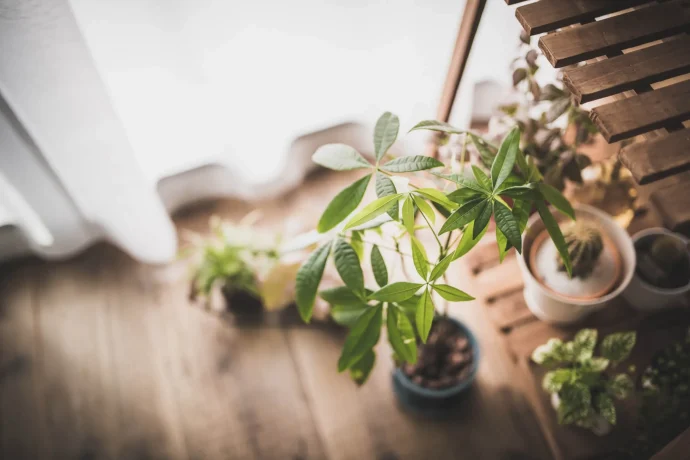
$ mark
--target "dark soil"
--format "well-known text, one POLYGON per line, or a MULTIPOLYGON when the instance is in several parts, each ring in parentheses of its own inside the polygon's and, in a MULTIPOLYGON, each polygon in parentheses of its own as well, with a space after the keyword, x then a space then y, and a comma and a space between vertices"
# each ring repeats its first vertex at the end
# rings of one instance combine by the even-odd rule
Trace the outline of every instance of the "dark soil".
POLYGON ((467 379, 470 375, 474 366, 474 351, 468 338, 464 332, 458 328, 456 324, 444 318, 437 318, 433 325, 426 344, 419 344, 417 363, 413 364, 405 363, 402 368, 403 373, 414 383, 426 388, 436 390, 453 387, 467 379))
POLYGON ((249 293, 242 291, 232 291, 224 288, 222 292, 226 302, 226 309, 238 318, 257 319, 262 317, 264 310, 261 300, 249 293))
POLYGON ((671 267, 660 267, 649 254, 653 241, 659 236, 651 235, 650 236, 639 240, 635 243, 635 247, 637 254, 637 261, 636 272, 638 276, 651 285, 663 289, 671 289, 683 287, 690 282, 690 258, 686 256, 681 258, 671 267))

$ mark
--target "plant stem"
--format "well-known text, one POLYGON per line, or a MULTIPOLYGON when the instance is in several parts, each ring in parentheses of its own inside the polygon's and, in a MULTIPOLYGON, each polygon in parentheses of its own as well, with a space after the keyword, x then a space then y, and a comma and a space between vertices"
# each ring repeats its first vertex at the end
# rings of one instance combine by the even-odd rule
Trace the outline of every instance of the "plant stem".
POLYGON ((423 212, 420 211, 420 213, 424 219, 427 223, 428 226, 435 238, 437 242, 439 247, 440 253, 443 253, 443 246, 441 242, 431 224, 423 212))
POLYGON ((464 173, 465 159, 467 148, 467 141, 468 135, 469 134, 465 133, 463 140, 461 155, 461 158, 460 171, 462 175, 464 173))
MULTIPOLYGON (((368 244, 373 246, 374 245, 378 246, 380 248, 395 252, 401 255, 401 256, 412 257, 412 255, 401 251, 398 249, 388 246, 362 239, 361 241, 368 244)), ((342 235, 343 239, 349 239, 351 242, 351 236, 346 235, 342 235)))

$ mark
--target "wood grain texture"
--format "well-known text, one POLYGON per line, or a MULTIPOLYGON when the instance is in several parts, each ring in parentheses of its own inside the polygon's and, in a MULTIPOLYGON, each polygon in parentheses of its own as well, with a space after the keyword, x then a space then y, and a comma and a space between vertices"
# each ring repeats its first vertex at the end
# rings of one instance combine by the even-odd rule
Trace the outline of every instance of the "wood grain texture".
POLYGON ((636 181, 640 184, 646 184, 690 169, 690 130, 684 129, 653 140, 634 143, 622 149, 619 155, 620 160, 631 172, 636 181))
MULTIPOLYGON (((345 374, 337 373, 336 364, 346 333, 340 328, 300 324, 282 315, 268 316, 262 324, 237 324, 208 313, 187 301, 187 264, 184 260, 164 267, 143 266, 110 246, 99 245, 67 263, 22 262, 0 272, 0 458, 16 460, 31 459, 252 459, 457 459, 460 452, 470 458, 552 458, 540 427, 520 386, 513 383, 517 367, 499 344, 500 337, 479 301, 451 307, 451 314, 462 318, 480 338, 483 347, 478 379, 462 410, 448 420, 432 421, 414 416, 398 407, 391 388, 390 349, 384 335, 378 346, 378 365, 367 386, 358 389, 345 374)), ((331 197, 359 174, 314 174, 300 189, 277 200, 257 204, 265 213, 259 225, 281 230, 282 225, 311 227, 331 197)), ((179 213, 175 219, 177 227, 205 232, 211 213, 236 220, 256 206, 236 201, 218 201, 179 213)), ((460 263, 452 275, 471 291, 469 267, 460 263)))
POLYGON ((651 201, 656 207, 666 227, 684 234, 690 237, 690 192, 690 175, 687 171, 672 177, 672 184, 651 192, 651 201))
POLYGON ((632 137, 655 129, 662 128, 668 124, 682 122, 690 118, 690 80, 676 84, 604 105, 595 108, 590 112, 590 116, 597 125, 601 133, 608 142, 614 142, 632 137))
POLYGON ((542 0, 516 8, 516 16, 525 30, 531 35, 552 31, 562 27, 574 24, 589 22, 600 16, 643 4, 650 0, 621 0, 613 1, 591 0, 542 0))
POLYGON ((680 33, 690 26, 690 2, 686 0, 674 0, 605 19, 543 36, 539 41, 539 46, 553 66, 559 68, 593 58, 610 54, 645 43, 680 33))
POLYGON ((563 76, 563 81, 579 103, 584 103, 626 91, 636 89, 643 85, 647 85, 690 72, 690 36, 684 35, 678 39, 672 40, 637 51, 595 62, 591 62, 584 66, 565 69, 563 76))

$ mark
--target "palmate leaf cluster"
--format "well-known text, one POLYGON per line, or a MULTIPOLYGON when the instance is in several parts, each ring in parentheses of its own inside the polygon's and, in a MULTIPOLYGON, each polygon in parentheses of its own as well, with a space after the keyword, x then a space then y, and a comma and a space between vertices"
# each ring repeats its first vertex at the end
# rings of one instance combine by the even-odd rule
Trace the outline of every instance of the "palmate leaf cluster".
POLYGON ((532 355, 532 360, 538 364, 551 369, 543 378, 543 387, 546 392, 559 395, 560 403, 557 409, 559 424, 575 424, 589 429, 594 422, 593 416, 599 414, 614 426, 616 422, 616 412, 614 401, 626 399, 632 391, 634 386, 632 379, 627 373, 619 373, 611 376, 604 371, 615 367, 627 358, 635 345, 636 332, 625 332, 610 334, 600 342, 600 356, 594 356, 598 332, 593 329, 583 329, 577 333, 572 341, 564 342, 559 339, 550 339, 547 343, 536 348, 532 355))
MULTIPOLYGON (((472 300, 471 295, 445 281, 445 274, 452 263, 472 249, 486 232, 492 216, 496 223, 496 233, 501 257, 513 246, 519 253, 523 247, 521 238, 531 209, 536 208, 561 253, 568 260, 564 241, 556 220, 548 207, 549 203, 568 216, 574 217, 573 208, 557 190, 533 178, 520 147, 520 131, 516 128, 507 135, 497 152, 488 173, 476 167, 460 175, 447 170, 443 163, 431 157, 415 155, 391 158, 388 151, 397 138, 399 127, 398 117, 386 111, 378 120, 374 134, 374 163, 370 162, 351 146, 331 143, 318 149, 312 157, 317 164, 335 170, 364 170, 365 175, 338 193, 326 208, 318 223, 317 230, 324 234, 324 242, 312 253, 297 273, 296 284, 297 307, 304 321, 309 323, 317 294, 331 304, 334 320, 351 328, 337 366, 340 372, 348 370, 356 382, 364 383, 375 362, 374 346, 378 343, 384 325, 396 359, 412 363, 416 362, 418 341, 426 342, 433 322, 439 297, 451 303, 472 300), (392 245, 374 244, 364 237, 370 233, 381 232, 381 226, 394 226, 399 237, 393 239, 394 251, 411 257, 417 274, 413 280, 391 282, 386 261, 381 252, 392 245), (319 292, 319 286, 329 258, 333 260, 344 286, 319 292), (400 175, 415 176, 421 171, 429 171, 439 187, 417 187, 410 181, 401 181, 400 175), (438 256, 431 260, 428 254, 431 250, 418 239, 418 232, 432 232, 438 247, 438 256), (373 180, 377 199, 363 204, 365 193, 373 180), (365 286, 363 272, 371 269, 377 286, 365 286), (404 254, 400 245, 410 248, 404 254)), ((455 134, 471 135, 444 123, 424 120, 410 130, 432 130, 455 134)), ((481 137, 471 134, 476 143, 482 143, 481 137)))

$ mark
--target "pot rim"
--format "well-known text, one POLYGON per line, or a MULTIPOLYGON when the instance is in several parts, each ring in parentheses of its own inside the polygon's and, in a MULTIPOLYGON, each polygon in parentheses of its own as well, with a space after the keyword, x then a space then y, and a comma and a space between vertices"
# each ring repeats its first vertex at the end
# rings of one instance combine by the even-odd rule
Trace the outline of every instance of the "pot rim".
MULTIPOLYGON (((518 262, 524 274, 525 272, 545 295, 558 302, 571 305, 587 307, 590 306, 596 307, 608 302, 621 294, 630 283, 635 273, 636 261, 636 254, 632 240, 625 230, 610 216, 606 213, 592 206, 584 204, 578 203, 572 206, 576 212, 580 210, 592 215, 598 219, 606 221, 620 229, 627 236, 627 240, 635 262, 629 268, 623 259, 623 274, 622 279, 617 288, 605 295, 594 299, 584 300, 575 300, 571 298, 557 293, 545 288, 534 276, 525 261, 525 251, 518 255, 518 262)), ((535 214, 528 219, 527 230, 529 230, 540 218, 539 214, 535 214)), ((523 236, 523 248, 524 248, 528 232, 526 231, 523 236)), ((618 248, 622 255, 625 248, 618 248)), ((556 214, 562 214, 559 210, 556 214)), ((553 210, 553 206, 548 207, 553 210)))
POLYGON ((475 336, 467 326, 459 320, 450 316, 445 317, 455 324, 461 330, 465 333, 470 343, 473 350, 473 368, 469 376, 463 381, 454 386, 445 389, 435 390, 423 387, 412 382, 398 366, 395 370, 394 373, 401 385, 410 391, 431 399, 443 399, 458 394, 472 384, 475 379, 478 369, 481 357, 479 344, 475 336))
MULTIPOLYGON (((671 231, 662 227, 653 227, 636 232, 632 237, 633 244, 645 237, 656 235, 665 235, 673 237, 679 240, 687 246, 690 240, 679 234, 671 231)), ((633 278, 637 281, 644 287, 650 291, 660 295, 674 295, 683 294, 690 291, 690 278, 685 285, 677 288, 667 289, 657 287, 646 281, 635 273, 633 278)), ((690 253, 686 253, 689 260, 690 258, 690 253)))

